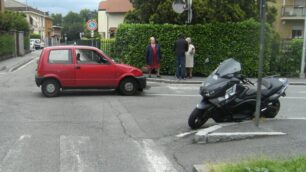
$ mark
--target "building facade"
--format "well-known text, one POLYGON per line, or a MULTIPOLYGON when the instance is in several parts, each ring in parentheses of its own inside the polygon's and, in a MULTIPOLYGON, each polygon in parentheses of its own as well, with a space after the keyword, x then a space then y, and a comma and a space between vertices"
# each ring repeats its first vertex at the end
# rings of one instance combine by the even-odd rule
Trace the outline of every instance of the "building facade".
POLYGON ((103 38, 113 38, 118 27, 124 20, 124 18, 127 12, 133 9, 133 7, 130 1, 128 0, 104 0, 99 3, 98 19, 98 31, 102 37, 103 38))
POLYGON ((284 39, 302 38, 304 34, 304 21, 306 10, 305 6, 306 4, 306 0, 276 0, 276 2, 270 4, 277 8, 278 12, 274 26, 275 30, 279 33, 281 38, 284 39))
POLYGON ((26 15, 26 19, 28 22, 30 26, 30 32, 35 34, 39 34, 41 36, 41 40, 45 40, 48 38, 50 31, 51 29, 52 31, 52 20, 49 16, 48 13, 46 13, 37 9, 31 7, 18 1, 14 0, 4 0, 5 8, 5 9, 13 11, 18 11, 23 13, 26 15))

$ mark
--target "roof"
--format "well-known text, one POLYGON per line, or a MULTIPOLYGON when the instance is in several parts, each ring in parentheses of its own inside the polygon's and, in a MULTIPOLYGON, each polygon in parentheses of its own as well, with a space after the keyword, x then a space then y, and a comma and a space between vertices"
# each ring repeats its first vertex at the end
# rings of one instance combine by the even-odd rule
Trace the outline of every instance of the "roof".
POLYGON ((130 0, 108 0, 104 1, 101 1, 99 5, 99 10, 103 10, 109 13, 125 13, 133 9, 133 6, 130 0))
POLYGON ((26 12, 24 11, 34 12, 44 16, 46 16, 45 12, 41 11, 37 9, 32 8, 32 7, 22 3, 15 0, 4 0, 5 8, 10 10, 17 11, 21 11, 26 12))

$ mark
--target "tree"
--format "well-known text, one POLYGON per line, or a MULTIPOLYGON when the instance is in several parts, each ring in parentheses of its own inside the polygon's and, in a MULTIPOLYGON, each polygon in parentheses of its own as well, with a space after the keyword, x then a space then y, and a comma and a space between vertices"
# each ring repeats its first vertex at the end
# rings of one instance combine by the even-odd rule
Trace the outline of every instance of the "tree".
MULTIPOLYGON (((193 17, 192 24, 201 24, 215 22, 236 22, 246 20, 252 18, 259 20, 259 9, 257 4, 258 0, 197 0, 193 0, 193 4, 192 8, 193 12, 193 17)), ((172 4, 173 0, 133 0, 132 2, 135 10, 129 12, 126 16, 125 21, 127 23, 159 23, 184 24, 187 18, 187 12, 180 14, 176 14, 172 9, 172 4)), ((268 8, 268 17, 267 21, 272 22, 275 20, 275 16, 277 11, 275 8, 268 8)))
POLYGON ((63 20, 62 14, 58 13, 56 14, 52 14, 51 17, 53 21, 53 24, 58 26, 62 26, 63 20))
POLYGON ((26 20, 26 15, 23 13, 7 11, 3 12, 5 13, 0 13, 0 30, 5 31, 15 30, 19 31, 23 31, 27 32, 31 29, 29 29, 29 25, 27 21, 26 20))
POLYGON ((78 13, 70 12, 63 18, 63 28, 62 33, 67 35, 68 40, 75 40, 79 39, 80 35, 79 37, 80 32, 83 32, 84 30, 83 22, 84 24, 84 22, 81 17, 78 13))
POLYGON ((97 19, 98 17, 98 12, 96 10, 92 11, 91 11, 88 9, 82 9, 80 12, 80 17, 86 22, 91 19, 97 19))

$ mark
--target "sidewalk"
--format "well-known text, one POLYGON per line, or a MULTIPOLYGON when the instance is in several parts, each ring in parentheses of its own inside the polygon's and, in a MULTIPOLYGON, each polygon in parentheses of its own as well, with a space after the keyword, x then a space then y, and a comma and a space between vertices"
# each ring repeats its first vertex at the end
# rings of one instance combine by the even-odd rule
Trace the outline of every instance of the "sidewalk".
MULTIPOLYGON (((261 138, 274 137, 276 143, 282 138, 292 138, 296 137, 296 132, 300 131, 293 131, 297 129, 291 127, 294 126, 300 129, 297 130, 304 130, 304 123, 306 119, 261 119, 259 127, 254 126, 254 121, 247 121, 239 123, 225 123, 217 124, 213 126, 199 130, 196 133, 193 138, 195 144, 214 144, 218 143, 235 141, 240 140, 261 138)), ((203 164, 197 164, 193 166, 193 172, 208 172, 207 164, 203 160, 203 164)), ((237 141, 236 144, 240 144, 237 141)), ((265 140, 260 140, 263 142, 265 140)))
MULTIPOLYGON (((162 75, 161 78, 156 78, 156 77, 154 74, 151 79, 147 77, 147 81, 152 82, 157 82, 173 84, 200 84, 207 78, 205 77, 194 77, 190 79, 182 80, 178 80, 174 75, 168 76, 170 75, 162 75)), ((290 86, 291 85, 306 85, 306 79, 292 78, 288 78, 290 86)), ((252 78, 250 80, 255 82, 258 79, 252 78)), ((149 75, 145 75, 147 76, 149 75)))
POLYGON ((1 73, 5 72, 9 72, 13 71, 17 69, 21 66, 22 66, 31 61, 35 58, 39 57, 40 53, 39 49, 38 51, 34 51, 21 57, 15 57, 2 61, 0 61, 0 71, 1 73))

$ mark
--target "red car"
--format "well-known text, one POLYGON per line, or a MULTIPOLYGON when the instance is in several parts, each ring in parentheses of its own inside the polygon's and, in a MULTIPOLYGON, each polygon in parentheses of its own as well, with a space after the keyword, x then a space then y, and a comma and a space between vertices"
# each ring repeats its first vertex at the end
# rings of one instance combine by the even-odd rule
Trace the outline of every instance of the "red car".
POLYGON ((47 97, 54 97, 59 95, 61 89, 87 88, 100 88, 117 89, 122 95, 134 95, 138 91, 142 91, 146 86, 146 79, 143 74, 142 71, 137 68, 122 64, 117 64, 100 50, 96 48, 87 46, 55 46, 53 47, 48 47, 43 49, 38 62, 37 72, 35 78, 36 83, 38 87, 41 86, 42 93, 47 97))

